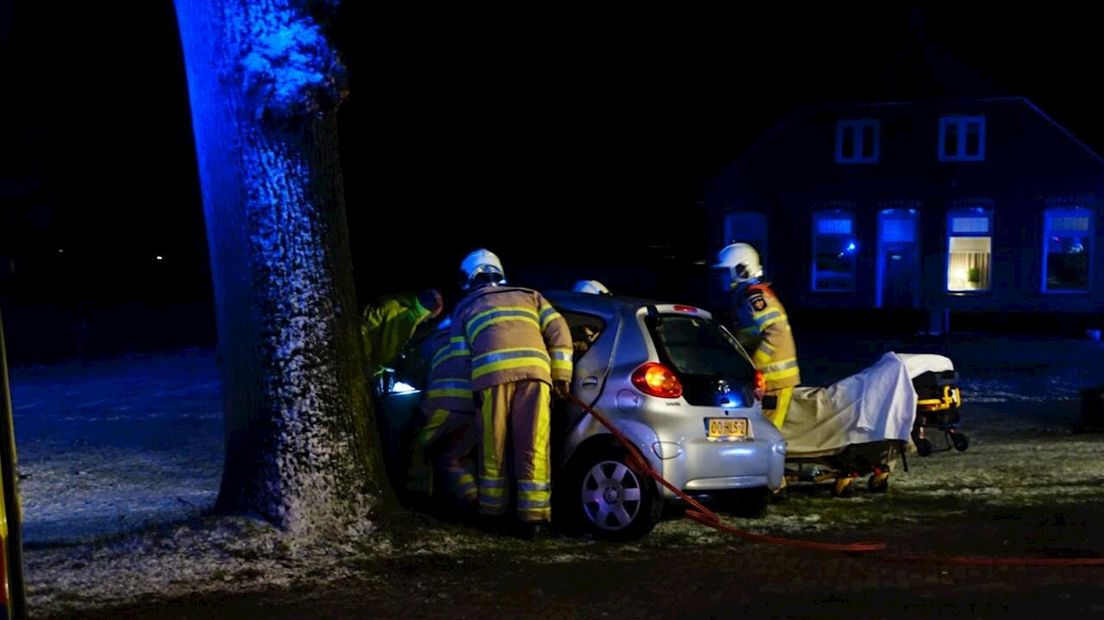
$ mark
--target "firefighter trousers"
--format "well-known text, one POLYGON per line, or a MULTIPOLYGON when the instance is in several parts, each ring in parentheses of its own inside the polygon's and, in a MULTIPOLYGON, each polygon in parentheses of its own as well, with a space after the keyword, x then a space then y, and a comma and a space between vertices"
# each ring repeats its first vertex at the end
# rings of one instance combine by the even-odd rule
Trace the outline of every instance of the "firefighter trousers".
POLYGON ((480 391, 481 401, 476 421, 481 447, 479 474, 479 513, 487 515, 501 515, 506 512, 510 497, 510 478, 507 469, 511 467, 517 490, 516 506, 519 519, 525 522, 548 522, 551 516, 550 427, 550 386, 543 381, 526 380, 498 385, 480 391), (507 444, 512 444, 512 454, 507 455, 507 444))
POLYGON ((435 409, 415 439, 416 445, 425 454, 434 466, 435 473, 442 470, 445 474, 450 500, 461 506, 474 506, 477 500, 477 491, 474 465, 471 460, 471 454, 475 447, 477 437, 474 432, 473 414, 454 412, 443 409, 435 409))
POLYGON ((766 391, 766 397, 774 396, 774 399, 764 398, 764 404, 773 400, 774 406, 771 410, 764 407, 764 414, 777 428, 781 429, 787 415, 792 396, 793 388, 794 387, 790 386, 766 391))

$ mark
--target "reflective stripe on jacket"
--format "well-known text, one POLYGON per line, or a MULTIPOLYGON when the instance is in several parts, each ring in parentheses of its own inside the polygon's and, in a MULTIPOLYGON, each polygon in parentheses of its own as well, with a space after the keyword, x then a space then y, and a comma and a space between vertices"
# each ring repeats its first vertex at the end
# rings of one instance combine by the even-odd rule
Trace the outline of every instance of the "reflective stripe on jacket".
POLYGON ((751 355, 756 368, 764 373, 767 391, 797 385, 801 382, 794 340, 785 310, 775 294, 766 284, 753 284, 735 292, 739 303, 736 312, 736 335, 740 342, 751 355))
POLYGON ((473 412, 474 408, 471 381, 471 362, 470 349, 463 337, 453 337, 450 329, 438 329, 430 338, 422 350, 428 359, 430 368, 420 407, 427 415, 438 410, 445 410, 451 412, 473 412))
POLYGON ((567 323, 549 302, 538 291, 517 287, 486 286, 472 292, 460 302, 454 311, 451 338, 463 338, 471 350, 471 390, 478 391, 505 383, 526 380, 539 380, 550 384, 554 380, 571 381, 573 343, 567 323))

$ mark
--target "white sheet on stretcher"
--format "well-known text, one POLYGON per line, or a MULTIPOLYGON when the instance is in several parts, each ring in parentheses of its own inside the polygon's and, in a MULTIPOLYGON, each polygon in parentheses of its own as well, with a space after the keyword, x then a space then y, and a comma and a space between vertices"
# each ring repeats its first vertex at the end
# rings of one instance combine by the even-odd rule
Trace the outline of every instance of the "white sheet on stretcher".
POLYGON ((954 366, 950 359, 944 356, 929 354, 914 354, 898 353, 897 355, 905 364, 910 377, 914 379, 918 376, 929 371, 933 372, 954 371, 954 366))
POLYGON ((916 412, 917 395, 910 379, 930 370, 952 370, 953 366, 948 358, 936 355, 897 354, 890 351, 871 367, 827 387, 796 387, 781 433, 787 441, 787 453, 792 456, 820 456, 835 453, 848 445, 892 439, 909 440, 916 412))

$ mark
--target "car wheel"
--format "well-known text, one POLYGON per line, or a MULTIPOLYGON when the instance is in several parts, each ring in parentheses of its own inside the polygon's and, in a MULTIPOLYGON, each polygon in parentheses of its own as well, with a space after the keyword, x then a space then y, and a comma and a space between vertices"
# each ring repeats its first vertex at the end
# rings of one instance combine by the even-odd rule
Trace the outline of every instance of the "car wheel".
POLYGON ((645 535, 653 529, 661 515, 663 504, 651 479, 628 464, 627 452, 621 446, 602 450, 593 450, 579 456, 571 469, 567 488, 572 497, 574 521, 582 531, 596 538, 612 540, 632 540, 645 535))

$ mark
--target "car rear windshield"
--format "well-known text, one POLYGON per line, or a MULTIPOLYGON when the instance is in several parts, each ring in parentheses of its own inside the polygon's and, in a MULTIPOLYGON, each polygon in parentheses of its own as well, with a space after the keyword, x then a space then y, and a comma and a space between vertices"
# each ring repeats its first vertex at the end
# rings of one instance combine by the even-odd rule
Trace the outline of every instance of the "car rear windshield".
POLYGON ((754 382, 754 369, 732 335, 713 320, 691 315, 675 314, 654 315, 648 319, 649 328, 663 361, 672 366, 674 371, 682 377, 691 376, 754 382))

